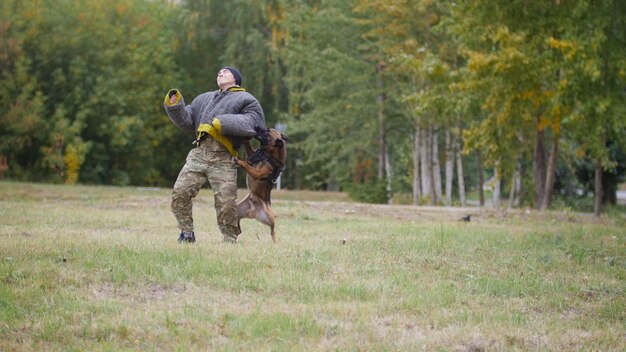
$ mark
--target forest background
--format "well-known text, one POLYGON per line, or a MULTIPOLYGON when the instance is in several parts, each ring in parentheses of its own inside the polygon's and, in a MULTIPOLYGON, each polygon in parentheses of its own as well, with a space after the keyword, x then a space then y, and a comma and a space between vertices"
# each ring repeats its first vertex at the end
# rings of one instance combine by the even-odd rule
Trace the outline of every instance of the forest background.
POLYGON ((163 97, 170 88, 179 88, 188 101, 204 92, 217 89, 215 80, 218 68, 231 64, 242 71, 244 87, 259 99, 265 111, 268 126, 282 128, 291 139, 282 186, 291 189, 343 190, 360 201, 396 203, 466 205, 474 193, 478 203, 507 201, 510 206, 530 206, 541 209, 557 206, 570 206, 599 213, 605 204, 615 204, 617 187, 626 175, 626 2, 617 0, 483 1, 391 0, 261 0, 257 1, 169 0, 3 0, 0 4, 0 178, 22 181, 171 187, 194 138, 177 130, 164 113, 163 97), (489 189, 490 200, 485 199, 484 189, 489 189))

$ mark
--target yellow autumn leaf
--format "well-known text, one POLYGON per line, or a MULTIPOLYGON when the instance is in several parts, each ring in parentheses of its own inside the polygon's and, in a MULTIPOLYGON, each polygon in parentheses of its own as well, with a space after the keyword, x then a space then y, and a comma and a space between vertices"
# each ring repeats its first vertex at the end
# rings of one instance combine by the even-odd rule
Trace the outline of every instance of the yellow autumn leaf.
POLYGON ((551 36, 548 40, 550 47, 554 49, 559 47, 559 41, 552 37, 551 36))

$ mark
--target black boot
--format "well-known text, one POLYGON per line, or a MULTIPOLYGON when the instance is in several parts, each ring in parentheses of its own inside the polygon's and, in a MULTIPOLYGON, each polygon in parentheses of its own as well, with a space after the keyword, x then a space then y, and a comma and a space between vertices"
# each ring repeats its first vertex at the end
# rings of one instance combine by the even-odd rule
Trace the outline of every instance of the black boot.
POLYGON ((180 235, 178 239, 178 243, 193 243, 196 241, 195 237, 194 232, 189 232, 181 231, 180 235))

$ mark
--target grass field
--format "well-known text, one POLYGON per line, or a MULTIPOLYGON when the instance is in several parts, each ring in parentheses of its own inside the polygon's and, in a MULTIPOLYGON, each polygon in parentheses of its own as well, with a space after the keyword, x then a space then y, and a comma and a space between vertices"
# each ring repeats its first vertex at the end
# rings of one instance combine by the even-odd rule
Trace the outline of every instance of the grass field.
POLYGON ((284 191, 273 194, 279 244, 273 246, 267 228, 251 220, 242 221, 243 232, 237 245, 222 244, 215 222, 211 190, 202 190, 194 205, 197 242, 193 245, 177 245, 178 230, 169 209, 169 189, 156 189, 46 185, 0 182, 0 351, 197 350, 238 351, 528 351, 626 351, 626 221, 623 210, 598 219, 580 213, 460 209, 352 204, 341 194, 284 191), (474 214, 470 223, 457 221, 466 214, 474 214))

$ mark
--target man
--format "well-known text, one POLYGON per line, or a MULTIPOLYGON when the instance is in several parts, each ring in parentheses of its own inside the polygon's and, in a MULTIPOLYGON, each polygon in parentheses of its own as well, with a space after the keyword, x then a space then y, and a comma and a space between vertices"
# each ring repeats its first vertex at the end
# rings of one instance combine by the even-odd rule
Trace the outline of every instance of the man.
POLYGON ((180 172, 173 188, 171 208, 181 230, 178 243, 194 243, 195 239, 192 214, 192 200, 198 193, 201 187, 208 181, 213 189, 217 218, 217 222, 225 242, 235 243, 241 231, 238 224, 236 204, 237 189, 236 178, 236 165, 230 160, 236 155, 243 138, 255 136, 255 128, 265 128, 265 117, 261 106, 256 98, 241 88, 242 78, 241 74, 235 67, 224 67, 217 73, 217 83, 219 90, 202 94, 195 98, 190 105, 185 105, 184 100, 179 90, 171 89, 165 97, 164 106, 171 121, 178 127, 185 131, 193 132, 196 136, 195 147, 188 153, 185 164, 180 172))

